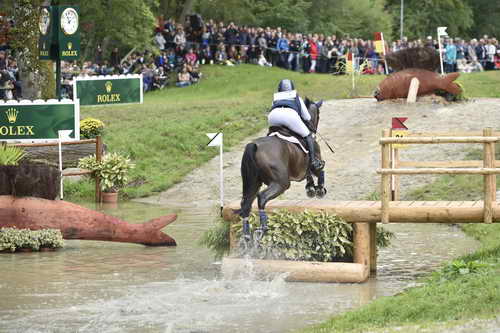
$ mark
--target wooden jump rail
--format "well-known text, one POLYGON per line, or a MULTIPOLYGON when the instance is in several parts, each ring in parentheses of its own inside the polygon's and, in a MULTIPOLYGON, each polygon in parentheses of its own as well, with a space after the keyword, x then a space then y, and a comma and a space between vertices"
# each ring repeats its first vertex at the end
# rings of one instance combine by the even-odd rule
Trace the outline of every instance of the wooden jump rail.
MULTIPOLYGON (((89 139, 65 142, 61 142, 61 145, 76 145, 94 143, 96 144, 96 159, 98 162, 101 161, 103 150, 103 144, 101 136, 96 136, 96 139, 89 139)), ((58 146, 59 142, 47 142, 45 143, 9 143, 8 145, 19 147, 43 147, 58 146)), ((100 203, 102 199, 102 193, 100 185, 100 178, 98 175, 94 175, 95 181, 95 199, 97 203, 100 203)), ((84 170, 77 172, 63 172, 61 176, 72 176, 87 175, 92 174, 92 171, 88 170, 84 170)))
POLYGON ((390 200, 399 200, 399 175, 436 174, 469 174, 484 175, 483 223, 492 223, 494 218, 494 203, 496 206, 496 175, 500 173, 500 169, 495 157, 495 143, 500 140, 500 132, 495 132, 490 128, 485 128, 482 133, 478 132, 446 133, 442 134, 436 133, 408 133, 406 137, 400 138, 392 138, 389 130, 384 130, 380 142, 382 146, 382 168, 376 171, 382 175, 381 202, 381 223, 388 223, 390 214, 390 200), (444 144, 447 143, 483 143, 483 161, 444 161, 412 162, 400 161, 399 149, 392 148, 391 144, 444 144))

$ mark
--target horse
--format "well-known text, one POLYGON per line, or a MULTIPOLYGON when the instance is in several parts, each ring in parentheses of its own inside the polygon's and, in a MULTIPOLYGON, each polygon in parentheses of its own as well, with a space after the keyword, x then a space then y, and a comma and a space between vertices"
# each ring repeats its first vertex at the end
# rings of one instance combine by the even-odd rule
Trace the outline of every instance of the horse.
MULTIPOLYGON (((297 145, 274 136, 259 137, 246 145, 241 164, 241 173, 243 185, 243 193, 239 213, 243 221, 243 237, 246 242, 251 241, 249 218, 252 204, 257 196, 258 203, 260 226, 255 232, 256 239, 260 240, 267 230, 268 217, 265 211, 266 204, 286 191, 290 186, 292 181, 300 182, 307 178, 305 189, 308 197, 323 198, 326 194, 324 170, 312 171, 309 166, 309 156, 297 145), (267 184, 267 188, 260 192, 259 191, 263 184, 267 184), (315 186, 313 175, 319 180, 315 186)), ((323 101, 315 103, 306 97, 305 104, 310 113, 313 132, 316 133, 319 121, 319 110, 322 105, 323 101)), ((319 146, 315 141, 316 155, 321 160, 321 154, 319 146)))

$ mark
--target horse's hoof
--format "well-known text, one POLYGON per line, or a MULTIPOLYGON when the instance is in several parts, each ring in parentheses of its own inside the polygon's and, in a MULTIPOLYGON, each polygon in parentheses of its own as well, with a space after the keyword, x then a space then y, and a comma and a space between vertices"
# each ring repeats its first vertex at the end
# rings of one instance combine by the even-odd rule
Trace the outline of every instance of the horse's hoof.
POLYGON ((316 195, 316 191, 314 187, 309 187, 307 188, 306 189, 306 193, 307 197, 312 198, 314 198, 316 195))
POLYGON ((316 191, 316 196, 317 198, 321 198, 326 197, 324 196, 328 193, 327 192, 326 188, 322 187, 321 188, 317 188, 316 191))

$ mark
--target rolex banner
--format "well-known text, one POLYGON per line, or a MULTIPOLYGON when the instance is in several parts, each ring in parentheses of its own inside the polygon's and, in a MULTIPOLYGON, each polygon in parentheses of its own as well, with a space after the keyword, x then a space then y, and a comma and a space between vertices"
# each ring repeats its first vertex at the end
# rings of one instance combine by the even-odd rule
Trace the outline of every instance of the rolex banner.
POLYGON ((73 97, 80 99, 81 105, 105 105, 112 104, 135 103, 143 103, 143 86, 142 75, 113 75, 109 76, 76 77, 73 82, 73 97))
POLYGON ((56 101, 52 102, 47 101, 35 102, 23 101, 19 103, 4 103, 0 104, 0 141, 5 141, 9 142, 16 141, 30 141, 28 142, 58 140, 58 130, 72 130, 70 137, 78 141, 80 137, 79 122, 79 105, 78 101, 64 100, 60 102, 56 101))

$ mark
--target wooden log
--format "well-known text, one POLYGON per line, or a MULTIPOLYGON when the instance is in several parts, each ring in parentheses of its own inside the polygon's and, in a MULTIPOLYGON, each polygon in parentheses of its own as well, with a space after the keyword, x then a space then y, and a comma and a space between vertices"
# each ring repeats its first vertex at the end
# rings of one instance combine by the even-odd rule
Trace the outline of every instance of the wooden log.
MULTIPOLYGON (((475 160, 469 160, 465 161, 399 161, 399 167, 428 168, 467 168, 467 167, 471 168, 475 167, 478 168, 483 166, 483 161, 475 160)), ((500 167, 500 161, 496 161, 493 168, 500 167)))
POLYGON ((474 137, 469 137, 408 137, 398 138, 384 137, 379 140, 380 144, 433 144, 456 143, 477 143, 496 142, 500 140, 500 137, 474 137))
MULTIPOLYGON (((384 223, 389 223, 389 203, 391 199, 391 190, 390 186, 391 180, 391 174, 387 173, 382 175, 381 188, 381 207, 382 211, 381 222, 384 223)), ((390 168, 391 162, 390 158, 391 150, 391 145, 382 143, 382 153, 381 160, 382 168, 385 169, 390 168)), ((390 131, 386 129, 382 133, 383 138, 388 138, 390 135, 390 131)))
POLYGON ((373 223, 369 224, 369 233, 370 259, 370 271, 372 274, 377 272, 377 260, 378 252, 377 254, 376 233, 377 225, 376 223, 373 223))
MULTIPOLYGON (((12 143, 8 145, 10 145, 18 147, 55 147, 59 146, 57 141, 56 142, 38 143, 12 143)), ((91 144, 96 143, 96 139, 87 139, 85 140, 70 141, 62 142, 61 145, 63 146, 72 145, 91 144)))
MULTIPOLYGON (((398 175, 392 175, 393 179, 393 187, 394 185, 392 199, 394 201, 399 201, 400 199, 400 176, 398 175)), ((393 167, 394 169, 398 169, 401 167, 400 162, 400 150, 398 149, 393 149, 394 153, 393 154, 393 167)))
MULTIPOLYGON (((493 202, 496 201, 496 175, 492 174, 484 175, 484 223, 492 223, 493 217, 493 202)), ((494 168, 495 162, 495 142, 484 143, 484 163, 483 168, 494 168)), ((486 137, 490 137, 492 134, 492 128, 485 128, 482 134, 486 137)))
POLYGON ((418 79, 418 78, 415 77, 411 79, 411 80, 407 97, 407 101, 406 101, 408 104, 415 103, 417 98, 417 95, 420 83, 418 79))
MULTIPOLYGON (((424 132, 408 131, 406 136, 409 137, 471 137, 480 136, 484 135, 482 131, 467 131, 445 132, 424 132)), ((500 137, 500 132, 494 131, 491 135, 495 137, 500 137)))
MULTIPOLYGON (((449 206, 450 202, 443 202, 441 206, 430 205, 426 205, 427 202, 393 202, 392 201, 389 218, 390 223, 483 223, 483 209, 482 204, 478 204, 474 201, 464 202, 458 207, 449 206)), ((362 205, 355 202, 346 206, 345 203, 326 200, 305 201, 301 203, 297 203, 297 201, 276 200, 271 202, 266 206, 266 210, 270 212, 277 209, 285 209, 295 212, 301 212, 305 210, 317 212, 322 211, 339 216, 349 223, 376 223, 381 221, 381 206, 380 202, 375 202, 371 205, 366 205, 366 201, 361 201, 362 205)), ((235 207, 239 207, 239 202, 224 206, 224 217, 228 219, 232 219, 236 217, 234 213, 235 207)), ((494 212, 494 218, 493 222, 500 222, 500 206, 497 204, 493 206, 494 212)))
MULTIPOLYGON (((96 139, 95 152, 96 160, 99 164, 101 162, 103 150, 103 146, 102 137, 97 135, 96 139)), ((95 199, 96 203, 101 203, 102 201, 101 178, 97 175, 95 177, 95 199)))
POLYGON ((370 265, 370 228, 368 223, 354 223, 354 237, 353 241, 354 255, 354 262, 360 264, 368 266, 370 265))
POLYGON ((291 282, 310 282, 333 283, 360 283, 366 281, 369 276, 369 269, 366 265, 355 263, 333 263, 279 260, 265 260, 249 259, 233 258, 225 257, 222 263, 222 271, 225 277, 230 278, 238 274, 248 272, 249 266, 256 275, 256 278, 267 278, 274 275, 281 274, 286 274, 285 280, 291 282))
POLYGON ((376 173, 383 175, 392 175, 390 174, 400 175, 407 174, 405 175, 426 174, 470 174, 483 175, 500 174, 500 168, 416 168, 412 169, 408 168, 394 169, 388 168, 376 169, 376 173))
POLYGON ((65 239, 78 239, 123 242, 136 243, 153 246, 176 246, 175 240, 160 230, 177 219, 175 214, 166 215, 141 224, 128 223, 117 218, 64 201, 55 201, 29 197, 19 198, 11 196, 0 196, 0 227, 7 227, 24 228, 33 230, 46 229, 59 229, 65 239))

